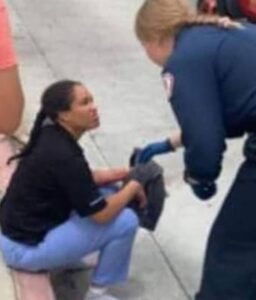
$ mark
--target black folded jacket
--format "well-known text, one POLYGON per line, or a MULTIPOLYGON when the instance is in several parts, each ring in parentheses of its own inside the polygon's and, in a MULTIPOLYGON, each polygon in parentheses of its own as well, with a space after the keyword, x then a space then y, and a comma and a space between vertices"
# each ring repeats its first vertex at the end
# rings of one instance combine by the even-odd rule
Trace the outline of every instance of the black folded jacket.
MULTIPOLYGON (((147 196, 148 200, 146 207, 142 208, 139 207, 139 203, 135 200, 130 202, 127 206, 134 210, 138 216, 140 221, 140 226, 151 231, 155 230, 162 212, 164 205, 166 193, 163 175, 163 171, 161 167, 159 167, 159 171, 156 175, 145 187, 145 192, 147 196)), ((137 164, 137 158, 141 149, 135 149, 132 154, 129 163, 131 167, 137 164)))

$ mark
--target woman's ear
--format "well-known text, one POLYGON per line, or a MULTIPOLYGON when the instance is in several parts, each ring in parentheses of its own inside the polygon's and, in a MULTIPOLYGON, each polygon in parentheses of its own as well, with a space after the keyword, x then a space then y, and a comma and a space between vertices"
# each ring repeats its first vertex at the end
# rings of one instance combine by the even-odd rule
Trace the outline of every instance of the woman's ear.
POLYGON ((69 119, 69 111, 61 111, 63 112, 59 112, 57 117, 57 121, 58 120, 62 122, 67 122, 69 119))

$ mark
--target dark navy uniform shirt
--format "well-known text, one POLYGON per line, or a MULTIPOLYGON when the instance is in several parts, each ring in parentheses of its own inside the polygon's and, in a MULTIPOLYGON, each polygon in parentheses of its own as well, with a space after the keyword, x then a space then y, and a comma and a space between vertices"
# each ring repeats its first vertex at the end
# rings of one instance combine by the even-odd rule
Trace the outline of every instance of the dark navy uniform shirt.
POLYGON ((182 130, 182 137, 185 148, 185 163, 188 174, 195 179, 214 181, 220 173, 222 156, 225 149, 225 137, 238 137, 247 132, 256 131, 256 25, 244 25, 244 29, 224 29, 213 26, 195 26, 182 30, 177 38, 174 51, 167 62, 163 70, 163 77, 171 79, 169 100, 182 130))
POLYGON ((91 171, 81 148, 73 137, 63 128, 57 125, 53 125, 44 127, 37 143, 31 154, 22 159, 14 175, 8 188, 7 192, 2 201, 1 210, 1 226, 3 234, 14 240, 22 242, 26 244, 36 244, 41 241, 50 229, 60 224, 68 219, 72 211, 76 211, 81 216, 87 216, 95 213, 103 209, 106 205, 106 201, 101 195, 92 177, 91 171))

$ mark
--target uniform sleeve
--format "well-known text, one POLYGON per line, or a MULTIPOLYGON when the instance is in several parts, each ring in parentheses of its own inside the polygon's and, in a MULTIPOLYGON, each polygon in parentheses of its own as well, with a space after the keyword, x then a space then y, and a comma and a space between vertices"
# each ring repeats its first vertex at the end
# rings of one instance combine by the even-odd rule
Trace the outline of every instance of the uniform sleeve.
POLYGON ((196 59, 191 62, 187 62, 180 68, 175 70, 174 74, 174 80, 173 95, 170 96, 170 101, 182 130, 182 138, 185 149, 184 157, 186 173, 193 178, 199 181, 214 181, 218 176, 221 169, 222 154, 225 149, 225 131, 223 121, 222 107, 219 99, 218 90, 213 68, 210 68, 209 64, 205 65, 196 59))
POLYGON ((97 186, 93 180, 91 171, 88 164, 82 156, 76 156, 64 162, 58 162, 55 168, 55 172, 58 183, 63 192, 67 197, 70 204, 79 215, 84 216, 91 215, 101 210, 106 206, 106 202, 105 198, 101 195, 97 186))
POLYGON ((3 0, 0 0, 0 70, 16 65, 17 61, 16 62, 16 57, 14 49, 13 44, 10 26, 8 17, 8 13, 3 0))

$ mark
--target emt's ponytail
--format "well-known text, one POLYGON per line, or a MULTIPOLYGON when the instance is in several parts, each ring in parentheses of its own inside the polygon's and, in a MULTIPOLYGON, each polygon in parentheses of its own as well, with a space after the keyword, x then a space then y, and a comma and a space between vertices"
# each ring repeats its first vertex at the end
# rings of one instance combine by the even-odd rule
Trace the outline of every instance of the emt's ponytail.
POLYGON ((196 25, 212 25, 227 28, 238 28, 242 26, 238 23, 226 17, 224 18, 217 15, 199 14, 190 8, 186 0, 145 0, 137 14, 135 22, 135 30, 137 37, 142 43, 151 41, 164 39, 171 36, 175 36, 181 30, 185 27, 196 25))

